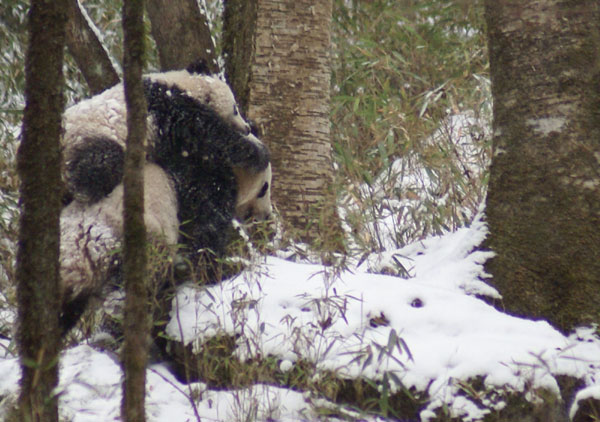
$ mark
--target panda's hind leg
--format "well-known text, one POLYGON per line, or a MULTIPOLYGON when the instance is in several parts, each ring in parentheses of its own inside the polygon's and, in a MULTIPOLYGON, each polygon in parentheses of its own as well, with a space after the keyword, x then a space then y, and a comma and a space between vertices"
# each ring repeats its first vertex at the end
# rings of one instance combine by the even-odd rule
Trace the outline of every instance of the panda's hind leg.
POLYGON ((74 147, 67 158, 66 167, 67 188, 77 201, 95 203, 109 194, 121 181, 123 177, 124 159, 124 149, 115 141, 105 137, 97 137, 87 140, 74 147))

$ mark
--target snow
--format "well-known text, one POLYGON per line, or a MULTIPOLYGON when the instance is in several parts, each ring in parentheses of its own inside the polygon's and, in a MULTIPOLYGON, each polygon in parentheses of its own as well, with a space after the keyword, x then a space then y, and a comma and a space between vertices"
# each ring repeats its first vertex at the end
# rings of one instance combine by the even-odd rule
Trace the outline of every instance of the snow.
MULTIPOLYGON (((408 269, 408 279, 366 272, 375 264, 364 262, 351 268, 336 269, 318 264, 298 263, 271 256, 256 262, 240 275, 216 285, 204 288, 188 285, 181 287, 173 301, 177 305, 167 329, 169 335, 197 347, 215 334, 239 334, 236 355, 242 359, 270 355, 277 356, 283 371, 290 370, 299 359, 310 360, 320 370, 332 370, 340 377, 353 378, 359 376, 381 381, 386 374, 394 373, 405 387, 427 392, 430 400, 420 415, 422 422, 432 418, 436 409, 445 406, 453 416, 475 421, 505 404, 491 390, 534 392, 538 387, 558 392, 556 375, 571 375, 584 380, 589 389, 580 393, 581 398, 600 395, 596 382, 600 377, 600 342, 593 327, 580 329, 566 337, 544 321, 533 321, 510 316, 485 303, 479 296, 499 297, 499 293, 482 281, 485 276, 482 265, 491 254, 476 249, 486 234, 486 227, 479 216, 471 226, 443 236, 431 237, 380 257, 382 263, 394 252, 408 269), (487 409, 462 392, 462 385, 479 376, 490 390, 487 409)), ((202 420, 221 421, 242 420, 318 420, 315 408, 333 404, 313 395, 260 384, 247 389, 216 392, 199 383, 185 385, 176 380, 162 364, 148 368, 147 397, 148 416, 150 421, 196 420, 196 411, 202 420), (194 410, 190 397, 197 397, 194 410)), ((122 374, 114 355, 80 344, 64 352, 61 360, 60 405, 62 417, 77 422, 118 420, 122 374)), ((19 370, 17 360, 8 356, 0 359, 0 397, 16 396, 19 370)), ((390 381, 392 390, 399 387, 390 381)))
MULTIPOLYGON (((249 389, 233 391, 210 391, 201 383, 186 385, 180 384, 161 364, 148 368, 146 405, 148 421, 196 421, 196 413, 202 420, 213 421, 238 421, 247 420, 246 416, 251 415, 253 420, 272 420, 291 421, 314 417, 306 405, 303 395, 293 391, 265 385, 256 385, 249 389), (189 398, 192 394, 200 396, 202 401, 194 409, 189 398)), ((122 374, 118 363, 107 354, 97 351, 86 345, 80 345, 68 350, 63 354, 61 362, 61 380, 58 388, 61 418, 74 422, 103 422, 120 420, 120 407, 122 374)), ((19 371, 16 359, 8 359, 0 362, 0 391, 2 395, 15 393, 19 378, 19 371)))
POLYGON ((202 290, 189 286, 182 288, 175 300, 180 314, 169 323, 168 334, 189 344, 199 345, 216 334, 239 335, 237 353, 241 360, 270 354, 291 362, 306 358, 321 369, 334 371, 342 377, 355 378, 359 376, 380 380, 387 371, 396 373, 405 387, 427 392, 432 399, 431 408, 447 405, 454 416, 483 417, 482 411, 467 398, 458 395, 461 387, 452 380, 467 380, 481 376, 488 386, 508 388, 518 391, 541 387, 558 392, 554 374, 585 375, 589 369, 588 362, 597 362, 600 343, 594 340, 593 346, 562 335, 544 321, 533 321, 512 317, 496 310, 471 294, 499 297, 498 293, 478 278, 484 275, 482 264, 489 254, 473 250, 485 235, 485 226, 478 218, 472 227, 405 247, 399 251, 404 260, 412 262, 412 279, 406 280, 394 277, 347 270, 337 274, 328 267, 294 263, 271 257, 258 267, 222 284, 202 290), (382 316, 390 322, 388 326, 370 327, 370 320, 382 316), (409 348, 388 346, 397 335, 409 348), (367 360, 369 351, 376 357, 387 345, 387 352, 378 359, 367 360), (320 322, 330 319, 332 324, 324 330, 320 322))
POLYGON ((575 400, 573 404, 569 413, 569 418, 573 419, 579 409, 579 402, 588 399, 593 399, 600 400, 600 385, 595 385, 585 388, 577 393, 575 400))

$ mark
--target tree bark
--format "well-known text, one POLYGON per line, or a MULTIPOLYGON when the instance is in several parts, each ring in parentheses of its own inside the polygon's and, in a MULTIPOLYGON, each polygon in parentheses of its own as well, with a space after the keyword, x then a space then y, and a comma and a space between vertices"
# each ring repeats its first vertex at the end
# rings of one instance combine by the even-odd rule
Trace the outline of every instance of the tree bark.
POLYGON ((503 296, 505 309, 517 315, 546 319, 565 332, 580 324, 600 323, 600 167, 600 3, 592 0, 579 1, 551 0, 528 2, 513 0, 487 0, 486 4, 494 111, 493 157, 487 201, 487 216, 490 232, 488 244, 498 255, 485 265, 493 277, 492 281, 503 296))
POLYGON ((66 0, 59 0, 52 2, 32 0, 28 18, 29 41, 25 61, 25 96, 26 102, 23 121, 22 140, 18 150, 17 163, 18 172, 21 179, 20 194, 21 210, 16 274, 17 280, 18 321, 17 341, 22 372, 19 404, 21 421, 53 422, 58 420, 57 397, 54 390, 58 383, 58 363, 60 348, 59 313, 60 305, 59 270, 59 217, 61 206, 60 148, 61 118, 64 107, 63 90, 64 86, 63 65, 65 41, 66 9, 66 0))
POLYGON ((67 43, 68 50, 75 60, 85 79, 93 96, 119 83, 120 79, 118 74, 114 68, 107 52, 91 27, 81 8, 83 7, 78 0, 68 0, 68 6, 67 43))
POLYGON ((252 74, 252 67, 255 50, 256 25, 257 21, 257 0, 225 0, 223 14, 223 52, 225 59, 225 76, 235 95, 243 115, 248 115, 250 92, 250 82, 252 74))
POLYGON ((330 96, 330 31, 332 8, 332 1, 285 0, 257 1, 226 0, 225 4, 224 21, 226 35, 224 39, 228 76, 248 117, 254 121, 272 152, 273 178, 278 187, 273 190, 274 200, 284 220, 303 233, 307 239, 316 240, 320 235, 318 228, 335 227, 332 221, 335 217, 334 207, 325 207, 327 192, 333 180, 329 116, 330 96))
POLYGON ((148 292, 146 284, 147 249, 146 244, 146 231, 144 221, 144 202, 143 169, 145 161, 145 146, 147 109, 142 80, 144 49, 143 0, 125 0, 123 8, 124 54, 124 86, 127 109, 127 126, 128 130, 124 172, 124 265, 125 291, 126 295, 124 313, 124 342, 122 356, 124 375, 122 409, 122 420, 129 422, 145 422, 145 385, 149 331, 148 292))
POLYGON ((147 0, 147 10, 151 23, 151 29, 152 35, 156 42, 159 55, 160 66, 163 71, 183 69, 193 62, 204 59, 210 71, 216 74, 219 70, 214 44, 210 32, 207 19, 201 12, 197 0, 147 0))

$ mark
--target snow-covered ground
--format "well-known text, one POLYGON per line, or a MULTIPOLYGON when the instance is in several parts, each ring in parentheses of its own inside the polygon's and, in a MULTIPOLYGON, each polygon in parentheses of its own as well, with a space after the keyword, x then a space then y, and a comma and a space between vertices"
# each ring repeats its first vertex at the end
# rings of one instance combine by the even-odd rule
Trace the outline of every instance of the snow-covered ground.
MULTIPOLYGON (((337 271, 330 267, 267 257, 236 277, 205 289, 189 285, 181 288, 174 301, 178 306, 166 331, 176 338, 183 335, 183 341, 197 345, 217 333, 239 334, 237 353, 240 358, 272 354, 281 360, 280 369, 286 371, 300 358, 312 361, 320 369, 334 370, 340 377, 363 377, 379 380, 391 372, 406 386, 427 392, 431 400, 419 417, 427 421, 438 407, 446 406, 452 414, 466 420, 478 420, 492 409, 501 409, 505 403, 490 388, 485 409, 460 392, 469 379, 481 377, 489 387, 527 392, 542 387, 558 392, 556 376, 567 374, 583 379, 589 387, 600 377, 600 342, 592 329, 581 329, 567 338, 543 321, 531 321, 510 316, 494 309, 474 295, 498 296, 497 292, 480 279, 485 276, 481 265, 490 254, 476 249, 486 234, 486 226, 478 217, 471 226, 443 236, 430 238, 380 256, 380 260, 397 258, 411 275, 406 279, 366 272, 373 264, 365 261, 360 266, 337 271)), ((184 385, 177 381, 162 364, 148 368, 147 403, 149 421, 209 420, 214 421, 263 420, 293 421, 319 419, 315 409, 326 403, 316 396, 264 385, 237 391, 212 391, 202 384, 184 385)), ((112 354, 95 350, 86 344, 64 351, 61 363, 60 404, 62 417, 76 422, 119 420, 121 371, 112 354)), ((17 359, 9 356, 0 359, 0 395, 6 403, 17 394, 19 372, 17 359)), ((383 420, 374 416, 369 419, 363 415, 361 420, 383 420)), ((593 387, 581 397, 595 394, 593 387)))

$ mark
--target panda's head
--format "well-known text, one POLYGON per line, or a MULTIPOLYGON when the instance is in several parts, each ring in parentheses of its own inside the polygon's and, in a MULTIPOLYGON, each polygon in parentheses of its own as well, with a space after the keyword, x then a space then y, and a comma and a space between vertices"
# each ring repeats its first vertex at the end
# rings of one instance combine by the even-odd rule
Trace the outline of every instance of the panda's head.
MULTIPOLYGON (((271 164, 267 162, 267 166, 261 169, 234 167, 234 173, 238 187, 238 192, 236 204, 235 215, 237 219, 243 222, 252 218, 256 220, 265 220, 269 219, 272 213, 271 194, 271 187, 272 177, 271 164)), ((262 142, 250 133, 247 138, 251 141, 263 146, 262 142)))
POLYGON ((250 133, 250 126, 244 119, 240 113, 233 94, 229 86, 223 81, 215 77, 206 74, 196 73, 190 69, 147 74, 145 77, 154 82, 158 82, 167 86, 174 86, 185 92, 189 96, 206 105, 212 109, 222 118, 240 132, 246 135, 250 133))

